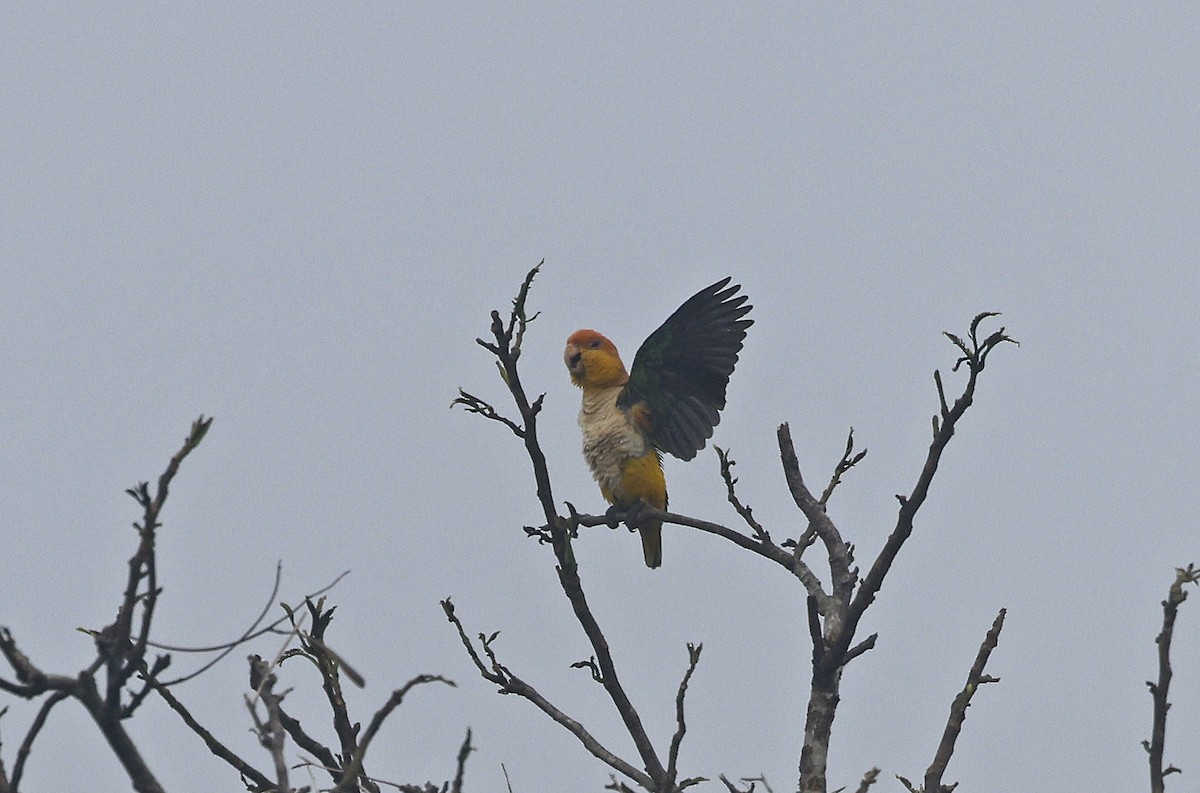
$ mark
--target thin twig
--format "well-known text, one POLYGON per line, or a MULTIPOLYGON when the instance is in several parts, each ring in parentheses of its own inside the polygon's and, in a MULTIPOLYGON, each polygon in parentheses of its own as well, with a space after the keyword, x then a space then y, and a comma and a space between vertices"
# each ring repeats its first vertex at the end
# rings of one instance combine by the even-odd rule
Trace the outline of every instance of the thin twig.
POLYGON ((1002 608, 999 612, 980 647, 974 662, 969 672, 965 686, 955 698, 952 704, 949 717, 933 761, 926 771, 924 782, 925 793, 950 793, 956 785, 944 786, 942 780, 955 748, 956 741, 961 731, 971 699, 980 686, 989 683, 999 682, 999 678, 983 674, 992 650, 996 648, 1007 611, 1002 608))
POLYGON ((462 789, 465 771, 465 766, 469 755, 474 749, 471 743, 472 733, 469 727, 456 759, 456 772, 450 788, 450 793, 462 793, 462 789))
POLYGON ((1200 583, 1200 570, 1190 563, 1187 568, 1177 568, 1175 580, 1169 589, 1167 598, 1162 602, 1163 612, 1162 628, 1156 639, 1159 672, 1157 682, 1146 681, 1153 701, 1152 739, 1142 744, 1148 753, 1152 793, 1163 793, 1165 786, 1164 778, 1173 773, 1180 773, 1181 769, 1173 765, 1163 768, 1167 713, 1170 707, 1168 696, 1170 684, 1173 675, 1170 658, 1170 648, 1173 636, 1173 631, 1179 605, 1187 598, 1188 593, 1183 587, 1187 584, 1200 583))
POLYGON ((836 466, 830 481, 819 499, 819 504, 826 506, 836 487, 841 483, 843 475, 864 459, 867 453, 866 448, 854 455, 854 431, 852 426, 849 431, 844 453, 836 466))
POLYGON ((668 755, 668 764, 667 769, 668 785, 672 785, 675 781, 678 756, 686 730, 684 706, 688 685, 700 659, 703 645, 688 643, 687 647, 689 660, 689 665, 680 683, 676 696, 676 716, 677 728, 672 738, 668 755))
POLYGON ((10 785, 13 790, 19 790, 24 767, 37 736, 45 724, 50 711, 57 704, 70 696, 67 692, 57 691, 44 701, 38 711, 33 722, 18 749, 11 776, 10 785))
POLYGON ((453 681, 438 675, 418 675, 393 692, 387 701, 374 715, 362 736, 352 757, 345 767, 340 780, 330 793, 343 793, 351 788, 361 771, 366 751, 385 720, 402 702, 407 693, 416 686, 437 681, 452 687, 456 685, 453 681))
MULTIPOLYGON (((209 646, 190 646, 148 642, 148 646, 172 652, 191 653, 220 652, 217 656, 195 671, 185 676, 167 681, 160 681, 162 685, 173 686, 192 679, 211 668, 235 649, 261 636, 276 632, 278 626, 288 621, 290 617, 286 615, 262 627, 258 627, 276 601, 281 579, 281 562, 277 564, 274 586, 263 610, 246 631, 236 639, 231 641, 209 646)), ((345 570, 337 576, 329 584, 303 597, 307 600, 315 598, 333 589, 344 578, 350 574, 350 570, 345 570)), ((294 611, 297 607, 289 607, 294 611)))
POLYGON ((772 539, 764 527, 753 517, 752 510, 749 506, 742 503, 735 492, 735 486, 738 481, 732 474, 732 468, 736 463, 729 455, 728 450, 714 446, 720 462, 720 472, 726 487, 728 500, 738 513, 752 530, 754 538, 764 545, 773 545, 772 539))
POLYGON ((638 784, 651 790, 652 778, 606 748, 582 725, 549 701, 532 686, 499 662, 489 644, 498 635, 494 633, 489 639, 480 634, 480 640, 489 662, 485 663, 468 637, 451 601, 447 599, 441 603, 449 621, 454 625, 463 644, 482 677, 496 685, 502 694, 515 694, 528 700, 556 722, 573 734, 590 753, 617 771, 632 779, 638 784))
POLYGON ((873 767, 865 773, 855 793, 868 793, 869 789, 878 779, 880 772, 879 767, 873 767))

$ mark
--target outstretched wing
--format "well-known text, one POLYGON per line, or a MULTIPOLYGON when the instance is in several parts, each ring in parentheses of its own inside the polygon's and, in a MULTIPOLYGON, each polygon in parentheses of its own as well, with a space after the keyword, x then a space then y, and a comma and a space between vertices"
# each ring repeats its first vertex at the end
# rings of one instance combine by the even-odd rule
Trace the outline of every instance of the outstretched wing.
POLYGON ((727 277, 692 296, 648 337, 636 354, 625 389, 618 399, 618 405, 630 411, 656 448, 684 460, 691 460, 712 435, 726 401, 726 388, 751 320, 741 318, 751 310, 745 295, 735 296, 741 285, 727 286, 731 278, 727 277))

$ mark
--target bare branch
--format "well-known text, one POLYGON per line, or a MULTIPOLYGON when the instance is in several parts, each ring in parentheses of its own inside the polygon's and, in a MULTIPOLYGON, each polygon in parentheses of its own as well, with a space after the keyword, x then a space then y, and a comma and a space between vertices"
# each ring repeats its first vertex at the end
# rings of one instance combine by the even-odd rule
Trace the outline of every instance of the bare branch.
POLYGON ((868 793, 869 789, 878 779, 880 772, 880 768, 874 767, 865 773, 855 793, 868 793))
POLYGON ((714 446, 719 458, 721 476, 726 485, 728 499, 731 504, 751 529, 755 538, 764 545, 773 545, 770 535, 753 516, 751 508, 740 501, 735 492, 735 486, 738 480, 732 476, 732 468, 736 463, 729 455, 727 450, 714 446))
POLYGON ((878 633, 872 633, 869 637, 853 647, 850 648, 846 651, 843 663, 847 663, 862 654, 874 648, 878 637, 878 633))
POLYGON ((943 735, 933 761, 926 771, 924 782, 925 793, 950 793, 957 783, 947 786, 941 782, 952 755, 972 698, 980 686, 987 683, 999 682, 999 678, 984 675, 984 669, 992 651, 996 648, 1006 613, 1006 609, 1001 609, 981 645, 970 671, 964 688, 954 699, 943 735))
POLYGON ((789 490, 795 502, 809 521, 811 530, 820 538, 826 549, 832 578, 832 597, 847 600, 857 580, 857 575, 851 568, 851 559, 848 547, 837 528, 829 518, 822 503, 813 496, 804 482, 788 424, 779 425, 777 433, 782 465, 789 490))
POLYGON ((168 495, 169 487, 183 461, 202 441, 212 424, 212 418, 201 416, 192 423, 190 433, 158 479, 155 495, 151 499, 147 482, 127 491, 143 508, 142 523, 135 524, 140 536, 139 547, 128 563, 129 571, 124 597, 115 622, 100 632, 96 642, 108 671, 105 701, 106 718, 116 718, 120 709, 120 690, 127 680, 142 667, 159 590, 157 585, 154 549, 156 532, 160 525, 159 517, 168 495), (131 636, 135 608, 141 604, 140 624, 136 640, 131 636), (141 591, 141 581, 146 580, 145 591, 141 591))
POLYGON ((245 696, 245 704, 252 718, 260 743, 268 752, 274 764, 276 777, 276 789, 283 791, 291 790, 288 780, 288 768, 284 752, 286 734, 279 717, 279 707, 284 695, 276 694, 273 689, 277 679, 266 662, 257 655, 250 658, 252 687, 255 693, 255 697, 245 696), (267 717, 265 721, 260 718, 257 711, 257 701, 262 701, 266 707, 267 717))
POLYGON ((343 793, 351 788, 362 769, 363 760, 367 749, 385 720, 402 702, 407 693, 416 686, 434 682, 439 682, 452 687, 456 685, 453 681, 438 675, 420 675, 408 681, 401 689, 395 690, 384 705, 376 712, 359 742, 352 758, 346 765, 341 777, 341 781, 334 787, 332 793, 343 793))
POLYGON ((341 667, 337 658, 327 652, 324 643, 325 632, 332 620, 335 608, 325 609, 325 598, 321 597, 315 602, 306 598, 304 615, 299 619, 294 618, 290 610, 285 606, 293 625, 293 634, 299 641, 301 649, 285 652, 281 650, 275 663, 281 663, 285 658, 300 654, 316 665, 320 675, 323 689, 332 715, 334 731, 338 738, 340 755, 344 763, 354 756, 358 746, 358 729, 351 723, 348 707, 342 690, 340 672, 341 667), (306 632, 302 627, 306 619, 311 620, 311 628, 306 632))
POLYGON ((1153 701, 1152 739, 1142 743, 1149 755, 1151 786, 1152 793, 1163 793, 1165 786, 1165 777, 1173 773, 1181 773, 1180 769, 1174 766, 1163 767, 1167 713, 1170 707, 1168 696, 1171 679, 1173 674, 1170 659, 1170 647, 1179 604, 1183 603, 1189 593, 1182 587, 1188 584, 1200 583, 1200 570, 1190 563, 1187 568, 1177 568, 1175 580, 1169 589, 1167 598, 1162 602, 1163 614, 1162 628, 1156 639, 1159 665, 1158 682, 1146 681, 1153 701))
POLYGON ((616 755, 605 747, 578 722, 568 716, 543 696, 532 686, 514 674, 499 662, 490 647, 490 642, 497 634, 488 639, 480 638, 490 663, 485 664, 469 638, 461 622, 456 615, 453 604, 448 599, 441 602, 448 619, 455 627, 463 644, 482 677, 497 686, 500 694, 513 694, 525 698, 574 735, 592 755, 647 789, 653 790, 651 777, 616 755))
POLYGON ((320 766, 330 774, 335 785, 340 780, 340 764, 328 747, 308 734, 299 721, 286 712, 281 705, 279 709, 280 723, 299 749, 309 753, 319 761, 320 766))
POLYGON ((468 412, 480 415, 487 419, 503 423, 519 438, 524 438, 524 431, 520 425, 501 414, 491 405, 484 400, 460 388, 459 392, 460 396, 451 401, 451 406, 460 405, 468 412))
POLYGON ((12 791, 19 790, 25 764, 31 751, 33 743, 45 724, 50 711, 60 702, 69 697, 69 693, 61 691, 56 691, 42 703, 26 735, 18 749, 10 781, 12 791))
POLYGON ((821 496, 818 503, 823 506, 827 504, 836 487, 841 483, 841 477, 865 458, 868 450, 864 449, 856 454, 854 452, 854 431, 852 426, 849 431, 844 453, 836 466, 830 481, 821 496))
POLYGON ((969 372, 962 395, 948 406, 940 373, 935 372, 940 412, 933 420, 934 436, 924 466, 910 496, 899 496, 900 510, 896 525, 864 579, 860 583, 851 544, 846 543, 825 511, 825 503, 846 470, 862 458, 853 454, 853 440, 849 437, 843 457, 821 499, 814 498, 804 482, 787 424, 778 428, 781 462, 793 499, 810 522, 802 541, 814 535, 822 540, 827 552, 833 588, 826 601, 808 599, 809 632, 813 642, 813 670, 800 765, 800 793, 823 793, 827 789, 826 770, 831 729, 839 699, 841 671, 845 664, 874 646, 875 635, 854 645, 858 624, 876 596, 902 545, 912 533, 914 517, 925 499, 943 451, 955 431, 956 424, 972 402, 977 379, 992 348, 1012 340, 1001 330, 981 340, 978 335, 979 323, 994 314, 986 313, 974 317, 967 341, 951 333, 945 334, 963 355, 955 362, 955 369, 966 362, 969 372))
POLYGON ((0 651, 16 675, 18 683, 14 684, 0 678, 0 688, 12 694, 26 698, 32 698, 39 695, 49 689, 73 693, 74 679, 61 677, 57 682, 43 672, 18 648, 15 639, 7 627, 0 627, 0 651))
MULTIPOLYGON (((981 342, 977 334, 979 323, 989 317, 997 316, 997 312, 983 312, 972 320, 968 344, 950 332, 945 334, 964 354, 955 364, 955 369, 965 362, 968 368, 968 379, 961 394, 949 408, 943 407, 942 421, 938 424, 922 470, 912 491, 908 496, 899 496, 900 507, 896 525, 855 595, 848 610, 849 640, 863 614, 877 594, 894 560, 913 529, 914 518, 925 500, 945 448, 954 434, 957 423, 972 404, 978 377, 983 370, 988 353, 1002 343, 1018 343, 1004 334, 1004 327, 981 342)), ((941 406, 946 406, 940 374, 935 372, 941 406)))
MULTIPOLYGON (((182 677, 158 682, 162 685, 170 687, 191 680, 211 668, 236 648, 264 635, 277 632, 278 627, 290 619, 287 614, 260 628, 263 620, 275 604, 281 581, 282 563, 278 561, 272 590, 263 609, 250 626, 237 638, 231 641, 209 646, 190 646, 153 642, 148 642, 148 646, 158 649, 181 653, 195 653, 218 652, 219 654, 196 670, 182 677)), ((305 600, 311 600, 333 589, 351 571, 345 570, 337 576, 329 583, 315 591, 304 596, 305 600)), ((297 607, 288 606, 289 610, 294 611, 297 607)))
POLYGON ((450 793, 462 793, 462 788, 464 777, 466 761, 469 755, 474 749, 471 743, 472 733, 470 729, 468 729, 456 759, 456 773, 450 788, 450 793))
POLYGON ((241 634, 237 639, 215 647, 191 648, 166 645, 148 641, 148 646, 160 649, 178 652, 206 652, 220 650, 219 654, 193 672, 170 681, 160 681, 161 685, 168 686, 175 685, 197 677, 220 661, 236 648, 254 636, 261 635, 255 631, 266 617, 275 602, 281 585, 282 569, 282 561, 277 561, 273 584, 270 594, 264 607, 248 629, 241 634))
MULTIPOLYGON (((639 513, 640 519, 657 520, 695 529, 722 537, 783 567, 800 580, 808 592, 816 597, 823 604, 828 598, 815 574, 794 552, 776 545, 767 537, 763 540, 748 536, 726 526, 675 513, 667 512, 643 504, 639 513)), ((568 530, 573 532, 579 527, 607 526, 611 515, 591 515, 576 512, 572 505, 569 517, 562 519, 568 530)), ((615 511, 611 514, 619 521, 625 520, 626 511, 615 511)))
POLYGON ((667 780, 669 789, 674 783, 676 775, 677 759, 686 730, 684 703, 688 684, 699 662, 703 645, 688 643, 687 647, 689 659, 689 666, 682 679, 676 695, 676 713, 677 729, 672 738, 668 755, 667 780))

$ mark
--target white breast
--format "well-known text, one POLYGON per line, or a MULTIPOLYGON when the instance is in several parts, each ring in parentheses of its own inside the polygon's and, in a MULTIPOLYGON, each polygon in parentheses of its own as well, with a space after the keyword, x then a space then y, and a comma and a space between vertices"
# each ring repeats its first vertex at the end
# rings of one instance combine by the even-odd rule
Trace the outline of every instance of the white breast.
POLYGON ((627 413, 616 406, 616 400, 623 387, 616 386, 609 388, 591 389, 585 390, 578 423, 583 431, 583 453, 595 479, 603 489, 616 495, 620 489, 621 466, 627 459, 644 455, 647 450, 644 438, 633 426, 627 413))

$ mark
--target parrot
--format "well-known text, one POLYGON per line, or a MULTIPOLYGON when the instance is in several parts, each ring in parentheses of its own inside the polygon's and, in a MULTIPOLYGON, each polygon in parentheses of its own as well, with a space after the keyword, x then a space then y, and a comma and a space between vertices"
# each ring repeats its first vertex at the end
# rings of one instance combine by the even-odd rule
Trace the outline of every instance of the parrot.
POLYGON ((729 285, 729 276, 694 294, 642 343, 628 372, 612 340, 592 329, 580 329, 569 335, 563 357, 573 384, 582 390, 582 404, 578 420, 583 436, 583 455, 609 507, 606 514, 612 526, 616 525, 615 513, 627 509, 626 522, 638 528, 646 566, 657 569, 662 563, 661 520, 639 520, 637 515, 643 504, 665 511, 668 501, 662 458, 664 452, 686 461, 694 458, 713 433, 726 402, 726 388, 752 320, 743 318, 751 309, 746 295, 737 295, 741 284, 729 285))

